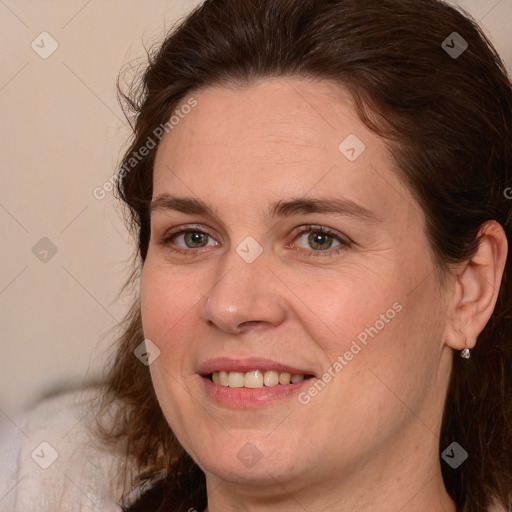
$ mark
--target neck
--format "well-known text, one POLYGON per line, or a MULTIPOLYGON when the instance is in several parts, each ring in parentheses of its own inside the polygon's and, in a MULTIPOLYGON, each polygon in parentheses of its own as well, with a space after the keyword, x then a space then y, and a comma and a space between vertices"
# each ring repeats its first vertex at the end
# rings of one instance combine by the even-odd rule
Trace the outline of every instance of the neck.
POLYGON ((423 442, 418 443, 417 431, 412 445, 401 439, 400 446, 391 446, 378 456, 372 454, 348 468, 332 468, 322 473, 315 471, 300 480, 283 477, 273 478, 268 471, 269 478, 256 484, 230 480, 229 475, 225 480, 206 473, 207 489, 209 498, 207 512, 302 512, 306 510, 327 510, 339 512, 395 512, 400 509, 409 512, 456 512, 456 507, 444 486, 438 454, 438 437, 426 434, 423 429, 423 442), (411 454, 408 458, 402 454, 411 454))
POLYGON ((309 492, 305 490, 289 492, 277 482, 266 487, 252 490, 236 488, 224 483, 212 492, 212 486, 208 486, 209 502, 205 512, 264 512, 302 512, 306 510, 327 510, 339 512, 395 512, 400 509, 409 512, 456 512, 455 504, 446 491, 440 474, 424 475, 424 479, 413 486, 405 477, 401 480, 402 488, 397 492, 387 492, 369 483, 365 490, 359 488, 347 490, 347 486, 341 481, 337 486, 328 489, 316 487, 309 492))

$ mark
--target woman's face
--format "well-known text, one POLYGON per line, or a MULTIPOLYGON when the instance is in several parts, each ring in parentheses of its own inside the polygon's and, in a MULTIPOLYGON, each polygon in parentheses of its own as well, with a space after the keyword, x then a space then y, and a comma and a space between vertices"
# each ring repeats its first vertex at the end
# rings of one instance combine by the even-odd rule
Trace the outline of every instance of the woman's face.
POLYGON ((363 468, 368 479, 389 468, 414 469, 418 460, 437 456, 438 431, 452 354, 444 342, 445 327, 444 298, 438 287, 420 208, 396 173, 386 144, 357 118, 346 93, 333 83, 273 78, 245 88, 205 88, 192 95, 197 102, 162 139, 155 161, 151 239, 143 271, 141 295, 144 333, 161 351, 150 367, 157 396, 167 420, 180 441, 210 479, 221 478, 228 482, 287 485, 287 490, 358 474, 363 468))

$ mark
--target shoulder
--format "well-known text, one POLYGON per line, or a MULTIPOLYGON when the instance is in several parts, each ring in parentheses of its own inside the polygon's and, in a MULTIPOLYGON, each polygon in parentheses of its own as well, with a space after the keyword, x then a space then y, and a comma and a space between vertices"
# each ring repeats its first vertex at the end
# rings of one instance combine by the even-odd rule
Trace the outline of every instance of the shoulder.
POLYGON ((116 460, 114 456, 101 448, 89 428, 92 411, 90 402, 102 391, 100 387, 80 391, 70 392, 45 400, 20 417, 9 420, 2 420, 0 450, 0 510, 12 512, 48 512, 87 511, 118 512, 122 510, 118 503, 121 491, 114 482, 116 460))

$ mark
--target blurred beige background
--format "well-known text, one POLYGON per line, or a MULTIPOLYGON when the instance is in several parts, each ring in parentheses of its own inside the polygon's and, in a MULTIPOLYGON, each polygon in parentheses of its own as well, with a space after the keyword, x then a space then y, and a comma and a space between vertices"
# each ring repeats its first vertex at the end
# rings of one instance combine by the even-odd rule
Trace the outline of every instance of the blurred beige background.
MULTIPOLYGON (((3 49, 0 59, 0 173, 0 226, 2 237, 0 248, 0 416, 12 416, 47 394, 69 386, 77 386, 98 378, 113 339, 108 330, 122 320, 129 298, 116 298, 126 277, 132 246, 111 191, 101 201, 94 197, 93 190, 103 185, 113 173, 128 139, 129 132, 116 99, 115 81, 122 66, 145 55, 144 47, 161 40, 167 29, 200 2, 196 0, 0 0, 0 38, 3 49)), ((512 70, 512 0, 460 0, 461 4, 482 24, 512 70)))

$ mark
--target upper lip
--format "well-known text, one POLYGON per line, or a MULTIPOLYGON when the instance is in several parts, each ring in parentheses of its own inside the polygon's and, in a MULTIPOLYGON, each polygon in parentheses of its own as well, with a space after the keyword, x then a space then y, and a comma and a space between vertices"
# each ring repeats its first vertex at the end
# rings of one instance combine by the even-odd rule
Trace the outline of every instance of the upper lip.
POLYGON ((264 358, 243 358, 235 359, 227 357, 220 357, 218 358, 210 359, 201 364, 198 369, 198 373, 205 376, 213 372, 224 371, 248 372, 254 370, 272 370, 282 372, 287 372, 293 375, 314 375, 313 371, 303 368, 299 368, 273 360, 264 358))

